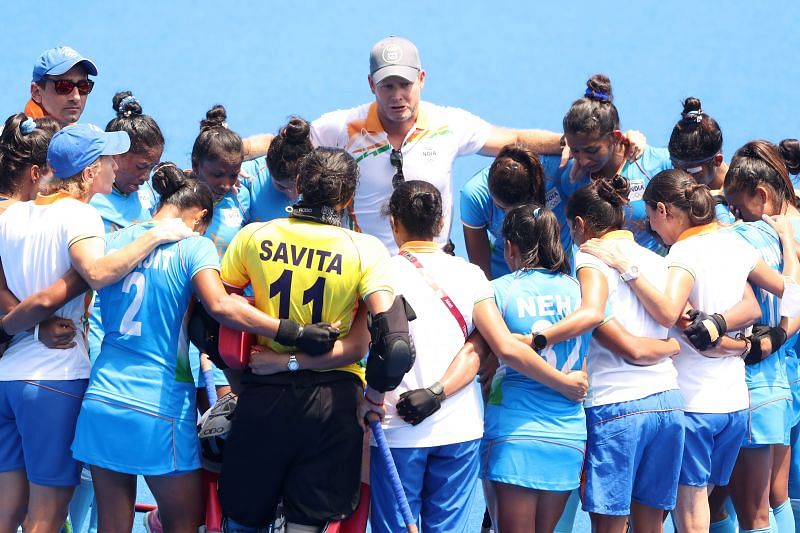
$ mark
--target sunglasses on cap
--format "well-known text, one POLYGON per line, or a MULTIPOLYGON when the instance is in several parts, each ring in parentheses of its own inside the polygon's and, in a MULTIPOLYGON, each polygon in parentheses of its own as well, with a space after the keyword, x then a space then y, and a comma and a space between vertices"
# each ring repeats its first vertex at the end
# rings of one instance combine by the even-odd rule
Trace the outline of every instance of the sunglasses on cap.
POLYGON ((396 149, 392 149, 390 156, 390 163, 395 169, 395 173, 392 179, 392 184, 393 188, 397 188, 401 184, 405 182, 402 165, 403 165, 403 159, 402 152, 396 149))
POLYGON ((47 78, 46 81, 51 81, 54 86, 55 92, 60 95, 64 95, 71 94, 76 87, 77 87, 79 95, 87 95, 91 93, 94 85, 94 81, 87 79, 76 82, 66 79, 57 79, 47 78))

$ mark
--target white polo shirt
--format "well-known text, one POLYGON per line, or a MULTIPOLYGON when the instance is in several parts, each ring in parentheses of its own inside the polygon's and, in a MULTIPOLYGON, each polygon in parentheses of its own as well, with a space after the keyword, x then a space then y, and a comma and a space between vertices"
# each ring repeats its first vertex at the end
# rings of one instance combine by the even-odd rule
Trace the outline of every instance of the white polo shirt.
MULTIPOLYGON (((354 230, 377 236, 393 254, 397 252, 388 219, 382 212, 393 192, 392 179, 396 171, 390 162, 391 145, 388 136, 380 122, 376 103, 372 102, 355 108, 327 113, 312 123, 311 132, 313 145, 343 148, 355 158, 360 167, 360 179, 355 194, 351 216, 354 230)), ((425 180, 436 186, 442 194, 444 222, 443 229, 436 241, 442 245, 446 243, 450 232, 453 205, 452 196, 452 166, 456 157, 477 153, 486 144, 493 126, 473 114, 457 108, 439 106, 424 101, 420 103, 417 121, 402 144, 404 180, 425 180)))
MULTIPOLYGON (((402 392, 428 387, 440 380, 466 340, 456 319, 413 264, 403 256, 395 256, 390 259, 394 294, 403 294, 414 310, 418 318, 410 322, 410 332, 416 348, 415 364, 395 390, 385 393, 387 414, 384 421, 385 434, 390 447, 427 447, 464 442, 481 438, 483 434, 483 403, 479 385, 474 381, 444 401, 440 409, 416 426, 409 425, 397 415, 395 406, 402 392)), ((480 268, 458 257, 451 256, 441 251, 436 243, 408 242, 402 248, 413 254, 436 283, 450 298, 462 315, 469 333, 473 330, 472 314, 474 305, 482 300, 493 299, 492 287, 480 268)))
MULTIPOLYGON (((39 197, 35 201, 19 202, 9 207, 0 218, 0 254, 8 288, 20 300, 48 287, 71 268, 69 248, 72 244, 85 238, 98 237, 103 238, 105 233, 101 217, 93 207, 63 193, 39 197)), ((83 295, 70 301, 54 314, 73 321, 80 330, 75 338, 76 346, 69 349, 50 349, 34 339, 32 334, 27 332, 16 335, 0 361, 0 381, 27 380, 65 380, 84 379, 89 377, 90 368, 86 345, 85 332, 80 327, 91 298, 83 295)))
MULTIPOLYGON (((714 222, 684 231, 666 256, 668 268, 681 268, 693 275, 694 283, 689 299, 692 306, 709 314, 725 312, 742 299, 749 274, 755 267, 759 259, 758 252, 729 229, 723 227, 714 222)), ((674 362, 678 372, 678 382, 685 401, 686 412, 709 413, 725 413, 749 408, 749 397, 745 379, 744 361, 738 357, 711 358, 704 356, 692 347, 679 330, 673 328, 672 333, 681 343, 681 352, 674 362)), ((729 331, 728 336, 734 336, 738 331, 729 331)))
MULTIPOLYGON (((587 369, 590 381, 590 388, 584 406, 591 407, 640 399, 656 393, 678 389, 677 372, 670 358, 649 366, 633 365, 600 344, 596 339, 591 338, 587 360, 587 369)), ((619 273, 595 257, 584 252, 578 252, 575 257, 577 271, 583 268, 595 268, 603 273, 608 285, 608 301, 611 305, 615 319, 634 336, 664 339, 669 336, 669 330, 661 325, 649 314, 632 289, 620 279, 619 273)), ((663 293, 666 285, 667 267, 664 258, 635 242, 632 232, 625 230, 607 232, 602 238, 606 240, 612 239, 619 244, 626 258, 638 267, 642 275, 663 293)))

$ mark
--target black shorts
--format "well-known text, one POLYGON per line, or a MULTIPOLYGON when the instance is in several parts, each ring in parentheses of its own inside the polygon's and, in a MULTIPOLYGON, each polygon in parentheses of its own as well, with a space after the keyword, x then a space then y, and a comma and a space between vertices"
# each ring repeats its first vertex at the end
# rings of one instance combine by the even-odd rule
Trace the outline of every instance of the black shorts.
POLYGON ((219 493, 224 515, 241 524, 253 527, 264 527, 273 521, 278 502, 282 499, 287 521, 320 527, 330 520, 339 520, 350 515, 357 506, 360 483, 363 433, 356 420, 357 401, 362 392, 361 381, 351 373, 339 371, 325 372, 300 371, 275 375, 272 383, 250 383, 243 387, 227 439, 219 484, 219 493))

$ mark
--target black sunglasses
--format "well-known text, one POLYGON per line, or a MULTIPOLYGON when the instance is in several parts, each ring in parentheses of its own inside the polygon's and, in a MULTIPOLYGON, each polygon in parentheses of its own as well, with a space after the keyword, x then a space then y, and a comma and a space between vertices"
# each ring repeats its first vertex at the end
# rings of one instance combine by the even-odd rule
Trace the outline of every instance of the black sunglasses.
POLYGON ((392 184, 393 188, 396 188, 405 181, 402 167, 403 161, 402 151, 393 148, 390 155, 390 163, 395 169, 395 173, 392 179, 392 184))
POLYGON ((64 95, 71 94, 76 87, 80 95, 88 95, 92 90, 94 85, 94 81, 87 79, 76 82, 66 79, 57 79, 47 78, 47 80, 53 82, 55 91, 58 95, 64 95))

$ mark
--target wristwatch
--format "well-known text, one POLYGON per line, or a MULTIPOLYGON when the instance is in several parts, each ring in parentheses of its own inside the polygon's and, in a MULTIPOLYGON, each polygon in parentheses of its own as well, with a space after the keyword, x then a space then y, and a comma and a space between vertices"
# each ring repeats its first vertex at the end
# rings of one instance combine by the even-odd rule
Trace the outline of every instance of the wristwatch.
POLYGON ((532 346, 537 350, 543 350, 548 345, 548 341, 545 335, 541 333, 535 333, 533 337, 533 341, 532 346))
POLYGON ((300 365, 294 352, 289 354, 289 359, 287 363, 287 370, 290 372, 295 372, 300 369, 300 365))
POLYGON ((639 277, 639 270, 637 265, 631 265, 628 270, 620 275, 620 279, 626 283, 634 280, 639 277))

